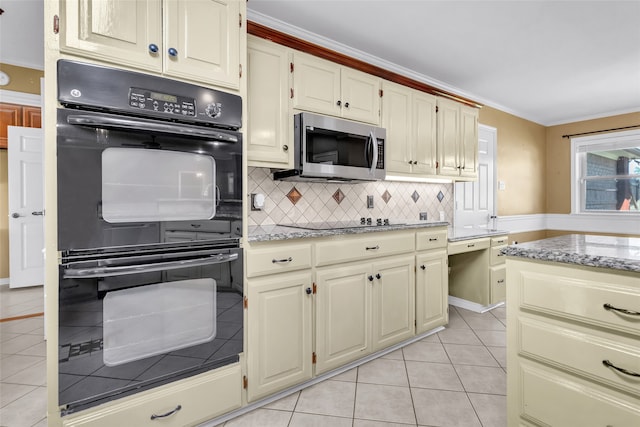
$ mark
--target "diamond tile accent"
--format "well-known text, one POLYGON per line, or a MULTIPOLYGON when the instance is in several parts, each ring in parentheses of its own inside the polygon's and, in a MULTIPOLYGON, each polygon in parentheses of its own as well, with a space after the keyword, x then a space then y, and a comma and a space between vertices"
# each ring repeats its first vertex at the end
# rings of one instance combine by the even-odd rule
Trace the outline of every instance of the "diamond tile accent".
POLYGON ((388 204, 392 196, 391 195, 386 189, 382 196, 381 196, 384 201, 388 204))
POLYGON ((439 191, 438 195, 437 196, 438 199, 441 203, 444 198, 444 193, 443 195, 442 191, 439 191))
POLYGON ((286 195, 293 205, 294 205, 302 198, 302 194, 298 191, 296 187, 294 186, 286 195))
POLYGON ((418 203, 417 202, 420 197, 420 196, 417 191, 414 190, 414 191, 411 196, 412 200, 413 198, 414 203, 418 203))
POLYGON ((332 198, 339 204, 344 200, 345 196, 343 192, 338 188, 334 193, 333 192, 332 198))

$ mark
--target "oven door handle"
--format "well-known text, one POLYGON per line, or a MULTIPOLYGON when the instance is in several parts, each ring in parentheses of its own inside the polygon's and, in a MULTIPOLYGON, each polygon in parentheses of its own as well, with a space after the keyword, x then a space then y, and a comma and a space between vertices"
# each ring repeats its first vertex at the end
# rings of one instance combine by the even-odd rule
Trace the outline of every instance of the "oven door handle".
POLYGON ((81 279, 110 277, 169 270, 207 265, 218 264, 234 261, 238 259, 238 253, 232 253, 230 254, 216 254, 194 259, 165 262, 152 263, 133 265, 107 267, 85 268, 67 268, 63 270, 63 279, 72 278, 81 279))
POLYGON ((80 115, 71 115, 67 117, 67 122, 72 125, 112 128, 128 130, 134 130, 184 135, 209 138, 222 142, 233 143, 238 143, 238 137, 232 134, 217 130, 206 128, 170 123, 166 123, 151 121, 140 119, 124 118, 108 116, 80 115))

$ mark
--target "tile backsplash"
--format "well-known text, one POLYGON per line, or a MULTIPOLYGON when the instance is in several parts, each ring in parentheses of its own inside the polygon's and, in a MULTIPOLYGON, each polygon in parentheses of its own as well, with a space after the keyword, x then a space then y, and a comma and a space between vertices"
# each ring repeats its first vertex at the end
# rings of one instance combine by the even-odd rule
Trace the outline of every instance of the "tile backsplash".
POLYGON ((332 221, 358 220, 362 217, 380 218, 394 220, 420 220, 420 212, 427 212, 427 220, 439 220, 440 212, 444 212, 445 220, 451 222, 453 218, 453 183, 442 184, 384 181, 354 184, 334 183, 318 183, 274 181, 270 169, 266 168, 249 167, 248 172, 248 193, 262 193, 265 197, 264 208, 259 211, 249 210, 249 225, 264 225, 332 221), (367 195, 373 196, 373 208, 367 208, 367 195))

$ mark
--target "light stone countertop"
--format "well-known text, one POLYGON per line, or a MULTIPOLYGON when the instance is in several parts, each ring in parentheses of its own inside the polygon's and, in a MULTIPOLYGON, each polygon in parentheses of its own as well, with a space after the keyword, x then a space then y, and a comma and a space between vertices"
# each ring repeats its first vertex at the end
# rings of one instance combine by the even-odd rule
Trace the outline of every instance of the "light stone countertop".
POLYGON ((634 238, 588 235, 577 235, 573 234, 513 245, 504 248, 500 253, 512 257, 517 257, 602 268, 635 272, 640 272, 640 238, 634 238))
POLYGON ((325 230, 313 230, 276 225, 249 226, 248 231, 248 242, 258 242, 273 241, 304 238, 314 238, 341 235, 363 234, 377 232, 426 228, 439 227, 446 227, 450 224, 446 222, 421 221, 406 221, 401 224, 337 229, 325 230))

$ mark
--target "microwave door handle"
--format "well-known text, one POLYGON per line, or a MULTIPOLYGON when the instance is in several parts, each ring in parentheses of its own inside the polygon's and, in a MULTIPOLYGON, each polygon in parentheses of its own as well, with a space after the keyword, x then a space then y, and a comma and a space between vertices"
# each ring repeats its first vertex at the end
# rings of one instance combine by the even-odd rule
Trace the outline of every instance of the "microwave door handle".
POLYGON ((63 270, 63 279, 71 278, 80 279, 110 277, 169 270, 190 267, 218 264, 234 261, 238 259, 238 253, 233 253, 229 254, 217 254, 194 259, 166 262, 143 264, 123 266, 88 268, 69 268, 63 270))
POLYGON ((238 143, 237 136, 218 130, 197 127, 170 123, 155 122, 146 120, 105 116, 83 115, 71 115, 67 117, 67 122, 72 125, 76 125, 96 127, 103 127, 127 130, 134 130, 156 132, 210 138, 220 142, 234 143, 238 143))
POLYGON ((373 155, 372 164, 370 170, 370 175, 374 175, 378 160, 378 144, 377 139, 373 131, 372 132, 371 130, 369 135, 371 139, 373 148, 373 155))

